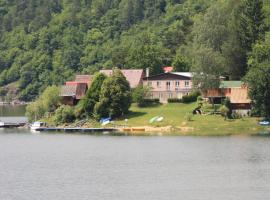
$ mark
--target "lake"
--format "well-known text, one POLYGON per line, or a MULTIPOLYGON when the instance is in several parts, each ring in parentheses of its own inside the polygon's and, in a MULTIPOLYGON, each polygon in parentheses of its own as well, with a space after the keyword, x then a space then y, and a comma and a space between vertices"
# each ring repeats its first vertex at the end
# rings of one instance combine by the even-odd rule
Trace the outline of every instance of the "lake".
POLYGON ((270 199, 270 137, 248 136, 204 137, 167 137, 157 136, 147 137, 70 134, 43 134, 32 133, 25 129, 0 129, 0 200, 27 200, 31 199, 46 200, 144 200, 177 200, 181 199, 188 200, 244 200, 270 199))

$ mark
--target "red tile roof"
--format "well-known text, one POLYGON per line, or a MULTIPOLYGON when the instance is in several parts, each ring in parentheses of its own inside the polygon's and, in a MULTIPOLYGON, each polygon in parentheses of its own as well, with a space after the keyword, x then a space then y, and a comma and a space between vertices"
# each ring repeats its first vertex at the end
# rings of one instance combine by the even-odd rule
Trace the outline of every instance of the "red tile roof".
POLYGON ((170 66, 167 66, 163 67, 164 74, 165 73, 172 72, 174 68, 175 67, 170 66))

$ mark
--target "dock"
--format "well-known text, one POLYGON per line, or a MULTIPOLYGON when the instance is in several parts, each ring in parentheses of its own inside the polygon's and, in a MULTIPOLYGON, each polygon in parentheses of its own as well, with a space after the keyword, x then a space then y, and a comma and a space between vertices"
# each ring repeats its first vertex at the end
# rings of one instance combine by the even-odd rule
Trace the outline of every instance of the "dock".
POLYGON ((27 123, 28 125, 28 119, 25 117, 0 117, 0 128, 15 128, 25 126, 27 123))
POLYGON ((47 127, 42 128, 44 127, 36 129, 36 131, 45 132, 84 132, 88 133, 101 132, 113 132, 118 130, 114 128, 45 128, 47 127))

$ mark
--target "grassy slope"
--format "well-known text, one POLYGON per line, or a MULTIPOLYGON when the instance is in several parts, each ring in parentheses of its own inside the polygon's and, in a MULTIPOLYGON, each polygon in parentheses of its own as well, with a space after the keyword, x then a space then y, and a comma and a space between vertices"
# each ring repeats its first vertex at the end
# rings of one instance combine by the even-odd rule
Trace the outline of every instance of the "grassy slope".
MULTIPOLYGON (((239 134, 248 134, 257 133, 264 130, 264 128, 258 125, 258 118, 246 118, 234 120, 224 120, 224 118, 219 115, 210 115, 194 116, 191 121, 186 121, 186 115, 192 111, 196 107, 196 103, 191 104, 172 104, 162 105, 155 107, 139 108, 133 104, 131 108, 131 113, 124 117, 129 119, 128 126, 164 126, 187 127, 191 127, 195 130, 182 133, 182 134, 205 135, 216 135, 239 134), (149 120, 154 117, 159 115, 164 117, 164 121, 160 123, 153 124, 149 124, 149 120)), ((116 124, 121 125, 125 124, 124 118, 117 121, 116 124)))

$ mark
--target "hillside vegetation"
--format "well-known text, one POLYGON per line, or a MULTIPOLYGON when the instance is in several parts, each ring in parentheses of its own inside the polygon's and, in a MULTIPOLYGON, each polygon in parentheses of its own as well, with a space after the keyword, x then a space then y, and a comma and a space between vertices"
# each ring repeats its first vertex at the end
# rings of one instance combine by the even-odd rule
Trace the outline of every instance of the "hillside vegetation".
MULTIPOLYGON (((265 43, 264 39, 267 34, 270 18, 268 14, 269 8, 268 1, 263 2, 259 0, 112 0, 0 0, 0 87, 4 88, 11 83, 16 82, 17 87, 17 96, 22 100, 29 101, 34 99, 49 85, 58 85, 72 79, 75 73, 93 73, 102 68, 110 68, 114 67, 125 68, 150 68, 152 74, 161 72, 161 66, 172 65, 179 71, 197 71, 212 75, 212 79, 204 84, 206 88, 209 82, 213 84, 219 75, 227 75, 232 79, 242 79, 248 71, 248 64, 252 64, 253 59, 248 60, 255 43, 265 43)), ((198 80, 208 80, 204 77, 197 77, 198 80)), ((253 58, 257 57, 255 51, 253 58)), ((6 90, 0 93, 5 94, 6 90)))

